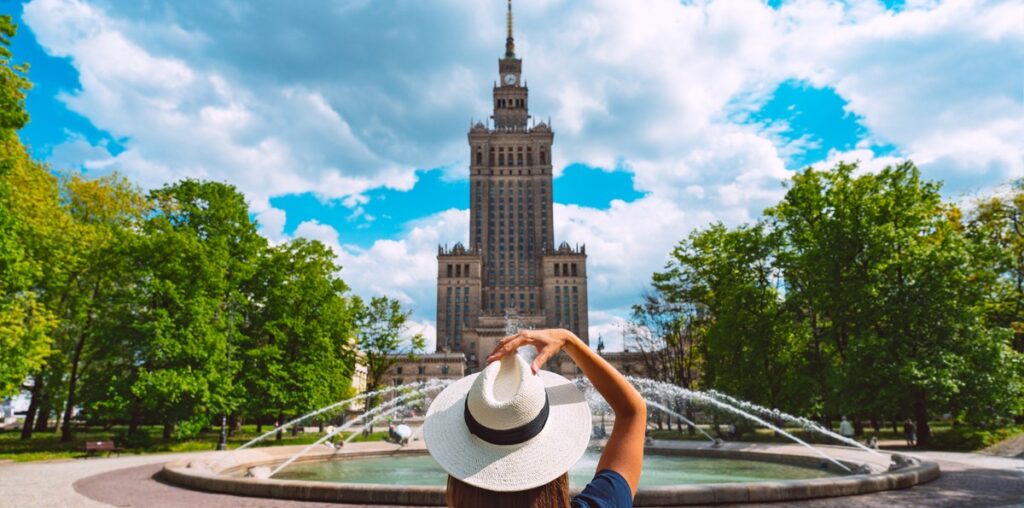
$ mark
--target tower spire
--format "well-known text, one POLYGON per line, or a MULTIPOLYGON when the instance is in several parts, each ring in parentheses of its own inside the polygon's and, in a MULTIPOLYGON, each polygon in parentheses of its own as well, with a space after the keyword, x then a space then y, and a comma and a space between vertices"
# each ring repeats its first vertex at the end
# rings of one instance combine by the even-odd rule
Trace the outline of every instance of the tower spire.
POLYGON ((511 58, 515 56, 515 47, 513 35, 513 21, 512 0, 508 0, 507 28, 506 51, 506 58, 511 58))

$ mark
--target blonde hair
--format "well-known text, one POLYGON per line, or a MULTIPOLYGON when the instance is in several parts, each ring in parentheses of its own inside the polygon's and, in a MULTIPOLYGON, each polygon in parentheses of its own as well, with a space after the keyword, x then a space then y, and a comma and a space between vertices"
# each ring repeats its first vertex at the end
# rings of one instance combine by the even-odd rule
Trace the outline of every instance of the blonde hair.
POLYGON ((453 477, 449 476, 448 480, 446 501, 449 508, 476 508, 485 506, 489 508, 569 508, 570 504, 568 472, 548 483, 528 490, 511 492, 495 492, 470 485, 453 477))

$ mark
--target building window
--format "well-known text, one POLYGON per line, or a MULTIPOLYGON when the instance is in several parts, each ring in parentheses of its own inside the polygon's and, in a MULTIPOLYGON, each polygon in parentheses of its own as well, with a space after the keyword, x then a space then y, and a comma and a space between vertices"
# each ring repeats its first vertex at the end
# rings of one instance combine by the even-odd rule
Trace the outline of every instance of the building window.
POLYGON ((451 278, 453 275, 453 266, 450 264, 448 264, 447 267, 447 277, 451 278))
POLYGON ((423 366, 419 366, 418 369, 418 374, 422 375, 425 374, 425 367, 423 366))
POLYGON ((399 365, 396 369, 396 373, 399 375, 403 374, 403 368, 400 366, 399 365))
POLYGON ((577 264, 575 263, 574 262, 571 266, 571 272, 573 277, 577 276, 577 264))
MULTIPOLYGON (((560 276, 560 266, 557 262, 554 265, 554 273, 555 277, 560 276)), ((449 273, 451 268, 449 265, 449 273)), ((556 288, 556 291, 558 291, 558 288, 556 288)))

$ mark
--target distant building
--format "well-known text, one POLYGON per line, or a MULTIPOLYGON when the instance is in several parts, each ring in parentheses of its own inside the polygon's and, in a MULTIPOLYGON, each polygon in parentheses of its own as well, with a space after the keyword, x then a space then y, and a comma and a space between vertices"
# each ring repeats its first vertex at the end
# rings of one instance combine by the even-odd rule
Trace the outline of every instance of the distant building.
POLYGON ((382 385, 389 386, 397 386, 410 383, 423 382, 434 379, 448 379, 453 380, 463 378, 466 374, 466 356, 461 353, 437 353, 417 355, 413 360, 406 355, 397 356, 398 362, 385 373, 382 385))
POLYGON ((471 126, 468 136, 470 151, 470 219, 469 246, 440 247, 438 255, 437 314, 437 352, 465 353, 467 360, 466 373, 478 372, 498 340, 504 336, 506 311, 515 310, 524 326, 532 328, 566 327, 589 344, 586 254, 585 246, 556 245, 553 232, 552 148, 554 133, 549 123, 537 123, 529 113, 529 91, 522 76, 522 60, 516 57, 512 28, 512 11, 510 2, 505 56, 499 60, 499 80, 493 88, 493 125, 478 122, 471 126))
POLYGON ((600 355, 621 373, 626 376, 647 377, 647 367, 642 353, 630 351, 624 351, 622 352, 604 352, 600 355))

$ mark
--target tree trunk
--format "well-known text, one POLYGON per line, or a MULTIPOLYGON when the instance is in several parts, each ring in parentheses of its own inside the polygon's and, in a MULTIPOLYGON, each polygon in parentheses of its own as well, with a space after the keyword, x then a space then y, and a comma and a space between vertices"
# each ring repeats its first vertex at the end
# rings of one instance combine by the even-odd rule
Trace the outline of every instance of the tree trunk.
MULTIPOLYGON (((282 413, 278 413, 276 422, 275 423, 275 427, 278 427, 284 422, 282 413)), ((275 441, 281 441, 283 438, 283 434, 281 430, 278 430, 275 437, 275 441)))
POLYGON ((915 393, 914 400, 914 417, 916 421, 917 431, 917 447, 929 446, 931 438, 931 432, 928 420, 927 399, 927 394, 925 390, 919 390, 915 393))
POLYGON ((26 440, 31 439, 34 428, 34 422, 42 399, 44 395, 44 384, 42 380, 44 373, 40 372, 35 378, 33 387, 31 393, 30 405, 25 419, 21 433, 21 439, 26 440))
MULTIPOLYGON (((61 428, 61 442, 71 442, 73 438, 73 432, 71 424, 72 413, 74 409, 76 390, 78 380, 79 366, 86 339, 87 330, 91 327, 92 315, 88 314, 86 321, 85 326, 79 335, 75 348, 72 361, 68 387, 67 400, 63 418, 63 424, 61 428)), ((93 299, 96 295, 95 289, 93 292, 93 299)))
POLYGON ((128 433, 128 434, 133 436, 137 434, 142 419, 141 404, 137 400, 132 402, 128 433))
POLYGON ((44 393, 42 397, 34 426, 34 432, 46 432, 48 429, 49 417, 51 410, 51 401, 48 394, 44 393))
POLYGON ((172 437, 175 425, 172 423, 164 423, 162 436, 164 440, 170 440, 172 437))
POLYGON ((881 428, 881 424, 878 418, 876 417, 872 417, 870 421, 870 424, 875 433, 876 433, 880 432, 881 428))
POLYGON ((258 418, 257 417, 256 424, 256 434, 261 435, 263 431, 263 424, 262 419, 258 418))
POLYGON ((892 430, 893 432, 898 434, 899 433, 898 420, 897 418, 893 418, 892 422, 892 430))
POLYGON ((853 421, 854 431, 854 435, 860 437, 864 436, 864 427, 862 421, 858 418, 854 418, 853 421))

